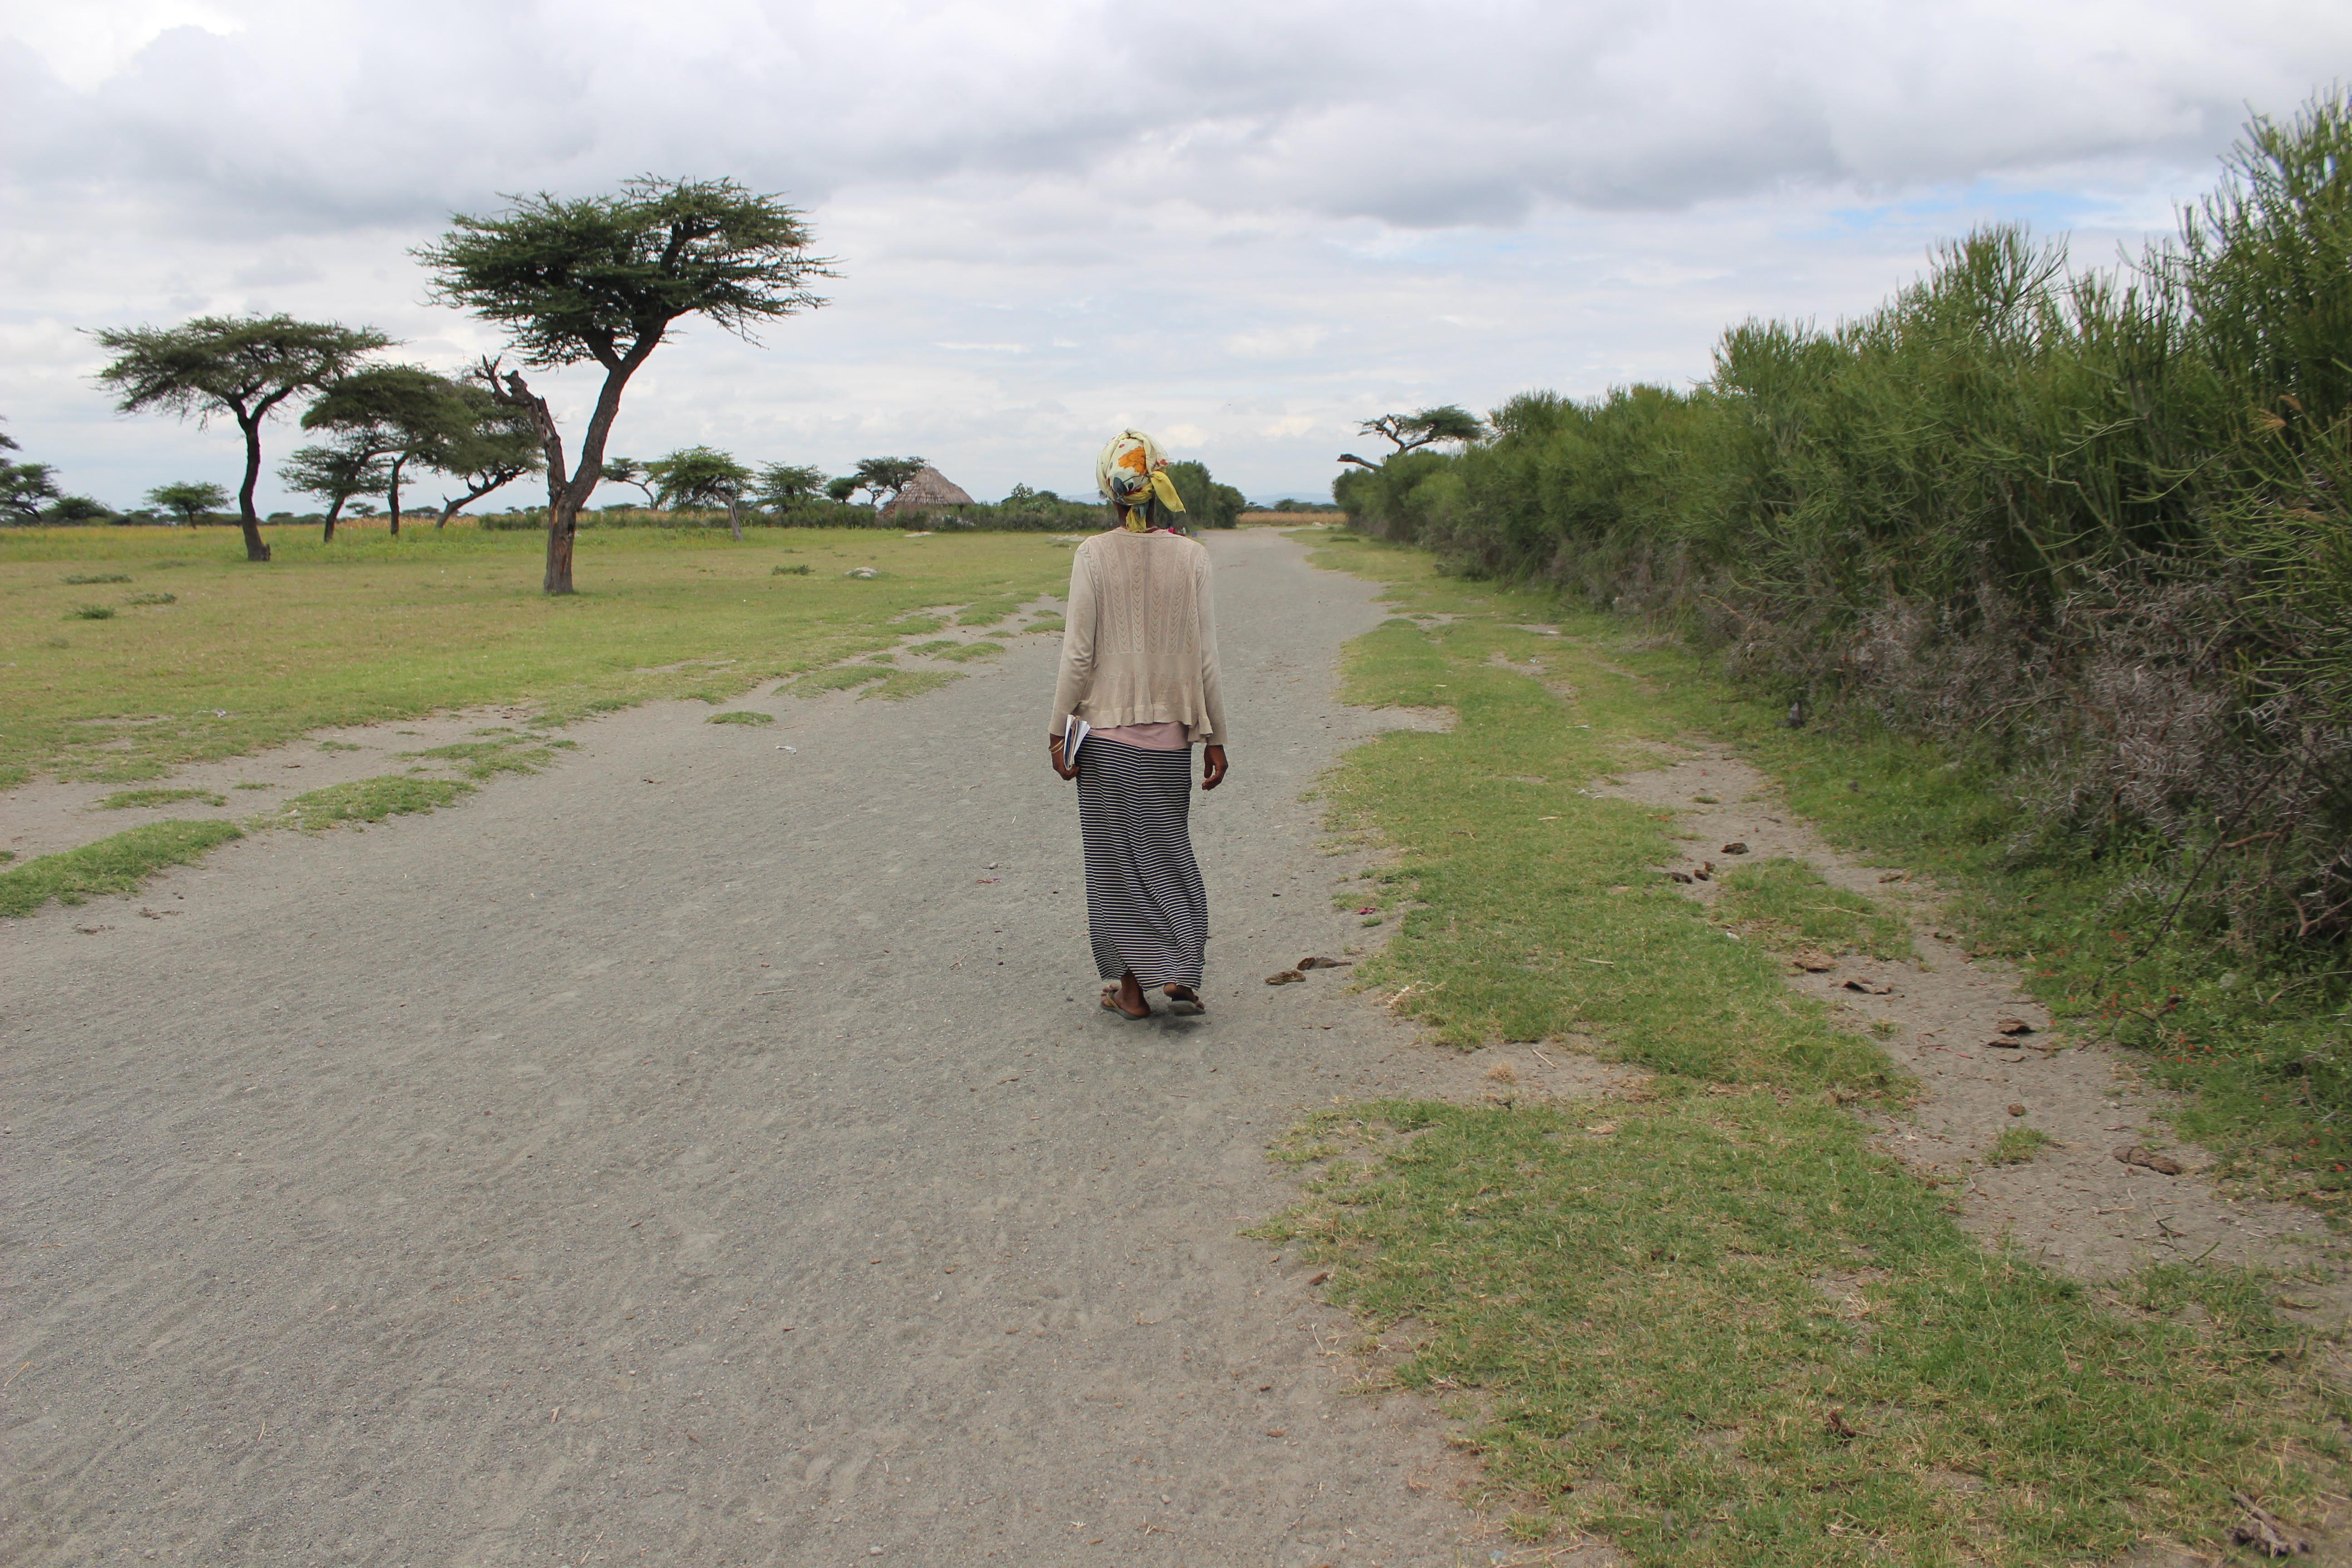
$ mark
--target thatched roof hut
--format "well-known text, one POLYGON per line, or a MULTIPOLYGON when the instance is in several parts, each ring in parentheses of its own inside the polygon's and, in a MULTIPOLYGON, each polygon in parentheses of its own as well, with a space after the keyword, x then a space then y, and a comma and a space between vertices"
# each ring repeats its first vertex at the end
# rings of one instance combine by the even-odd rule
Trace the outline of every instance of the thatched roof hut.
POLYGON ((879 515, 884 520, 898 519, 912 514, 925 514, 977 505, 973 498, 930 466, 925 465, 879 515))

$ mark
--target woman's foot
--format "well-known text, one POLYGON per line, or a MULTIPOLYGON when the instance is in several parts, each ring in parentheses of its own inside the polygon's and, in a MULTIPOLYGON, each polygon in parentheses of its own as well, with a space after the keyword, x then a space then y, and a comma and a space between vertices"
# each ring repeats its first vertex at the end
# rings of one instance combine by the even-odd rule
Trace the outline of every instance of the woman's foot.
POLYGON ((1173 1010, 1181 1015, 1197 1015, 1205 1013, 1205 1005, 1195 988, 1180 984, 1171 984, 1162 988, 1173 1010))
POLYGON ((1117 984, 1104 987, 1100 1005, 1107 1010, 1114 1011, 1130 1021, 1147 1018, 1150 1013, 1149 1002, 1132 972, 1123 974, 1117 984))

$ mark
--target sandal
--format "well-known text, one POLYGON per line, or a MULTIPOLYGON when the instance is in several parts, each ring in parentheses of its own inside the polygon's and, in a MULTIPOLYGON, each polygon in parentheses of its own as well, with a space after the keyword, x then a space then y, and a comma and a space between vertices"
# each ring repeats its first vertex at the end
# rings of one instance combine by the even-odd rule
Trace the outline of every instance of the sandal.
POLYGON ((1116 984, 1104 987, 1099 1003, 1102 1007, 1129 1021, 1139 1021, 1151 1016, 1148 997, 1143 1011, 1139 1013, 1130 1013, 1122 1006, 1118 999, 1120 987, 1116 984))
POLYGON ((1163 990, 1171 1005, 1171 1010, 1181 1016, 1195 1016, 1206 1014, 1205 1004, 1195 988, 1178 984, 1166 986, 1163 990))

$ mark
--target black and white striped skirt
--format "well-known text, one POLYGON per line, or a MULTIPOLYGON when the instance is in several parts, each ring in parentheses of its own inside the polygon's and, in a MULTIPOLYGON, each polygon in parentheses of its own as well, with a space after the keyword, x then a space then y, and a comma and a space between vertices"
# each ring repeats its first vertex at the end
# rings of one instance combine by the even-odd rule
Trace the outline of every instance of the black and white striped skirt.
POLYGON ((1113 980, 1130 970, 1144 986, 1202 984, 1207 926, 1207 897, 1189 837, 1192 752, 1150 750, 1090 736, 1080 751, 1077 781, 1091 942, 1100 976, 1113 980))

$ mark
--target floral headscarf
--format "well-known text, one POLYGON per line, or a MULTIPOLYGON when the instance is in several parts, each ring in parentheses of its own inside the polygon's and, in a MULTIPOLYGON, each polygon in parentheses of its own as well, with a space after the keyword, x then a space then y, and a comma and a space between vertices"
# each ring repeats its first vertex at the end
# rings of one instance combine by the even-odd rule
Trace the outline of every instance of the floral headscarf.
POLYGON ((1097 461, 1098 489, 1112 502, 1124 527, 1130 531, 1148 531, 1150 526, 1150 503, 1156 500, 1165 510, 1181 513, 1186 510, 1174 484, 1165 472, 1169 460, 1154 440, 1143 432, 1128 428, 1110 440, 1102 450, 1097 461))

